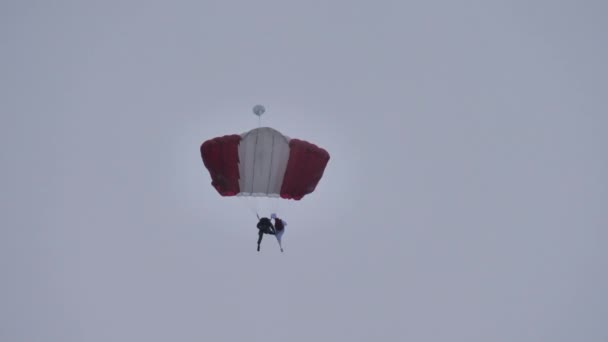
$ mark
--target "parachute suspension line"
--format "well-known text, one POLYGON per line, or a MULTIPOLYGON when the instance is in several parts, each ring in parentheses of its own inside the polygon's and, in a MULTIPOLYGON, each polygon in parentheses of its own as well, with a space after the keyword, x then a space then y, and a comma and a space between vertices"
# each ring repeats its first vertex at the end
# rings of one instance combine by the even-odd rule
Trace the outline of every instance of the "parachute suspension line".
POLYGON ((275 213, 275 214, 279 215, 278 210, 278 205, 280 201, 281 200, 273 200, 272 203, 270 210, 271 208, 271 213, 275 213))
POLYGON ((273 208, 275 213, 280 217, 283 217, 283 215, 281 207, 283 199, 279 197, 276 202, 275 207, 273 208))
POLYGON ((252 202, 250 198, 244 196, 242 197, 238 196, 240 197, 236 200, 240 203, 255 215, 259 217, 258 214, 257 202, 252 202))
MULTIPOLYGON (((254 195, 251 199, 255 208, 255 213, 258 218, 259 218, 260 209, 260 203, 259 199, 255 196, 254 195)), ((263 213, 262 216, 264 216, 263 213)))
MULTIPOLYGON (((259 221, 260 215, 259 217, 260 209, 260 203, 259 199, 255 196, 253 196, 252 199, 254 201, 255 205, 255 209, 256 215, 258 218, 259 221)), ((264 214, 261 215, 264 216, 264 214)))

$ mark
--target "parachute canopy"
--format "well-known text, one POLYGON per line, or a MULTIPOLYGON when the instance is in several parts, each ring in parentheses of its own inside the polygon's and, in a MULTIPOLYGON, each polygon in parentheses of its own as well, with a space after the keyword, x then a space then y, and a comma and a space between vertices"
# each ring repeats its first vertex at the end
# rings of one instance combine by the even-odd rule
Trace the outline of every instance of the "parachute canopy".
POLYGON ((221 196, 250 196, 277 197, 288 199, 300 200, 306 195, 314 191, 322 176, 330 157, 327 151, 307 141, 296 139, 292 139, 269 127, 261 127, 239 135, 235 134, 218 137, 206 141, 200 146, 201 158, 212 179, 211 183, 221 196))

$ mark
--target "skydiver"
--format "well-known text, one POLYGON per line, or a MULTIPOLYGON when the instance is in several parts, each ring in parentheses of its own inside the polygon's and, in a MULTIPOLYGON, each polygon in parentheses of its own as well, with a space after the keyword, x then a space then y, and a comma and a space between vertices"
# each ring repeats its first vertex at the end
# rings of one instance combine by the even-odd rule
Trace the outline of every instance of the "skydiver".
POLYGON ((275 229, 271 221, 271 220, 266 217, 259 218, 259 216, 258 215, 259 221, 257 227, 259 231, 259 236, 257 244, 257 249, 258 253, 260 250, 260 246, 263 236, 263 234, 266 234, 275 235, 275 229))
POLYGON ((286 222, 278 217, 275 213, 271 213, 271 218, 274 219, 275 237, 276 237, 280 247, 281 252, 283 252, 283 250, 281 242, 282 235, 284 234, 285 230, 285 226, 287 226, 287 222, 286 222))

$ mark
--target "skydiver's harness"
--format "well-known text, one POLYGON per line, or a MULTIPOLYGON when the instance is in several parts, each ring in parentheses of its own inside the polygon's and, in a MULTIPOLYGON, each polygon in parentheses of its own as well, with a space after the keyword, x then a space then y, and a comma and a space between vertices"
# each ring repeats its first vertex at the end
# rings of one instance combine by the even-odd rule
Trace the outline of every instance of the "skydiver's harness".
POLYGON ((265 234, 276 235, 276 231, 271 222, 270 219, 269 219, 265 217, 260 219, 259 215, 256 214, 259 220, 257 227, 261 232, 265 234))

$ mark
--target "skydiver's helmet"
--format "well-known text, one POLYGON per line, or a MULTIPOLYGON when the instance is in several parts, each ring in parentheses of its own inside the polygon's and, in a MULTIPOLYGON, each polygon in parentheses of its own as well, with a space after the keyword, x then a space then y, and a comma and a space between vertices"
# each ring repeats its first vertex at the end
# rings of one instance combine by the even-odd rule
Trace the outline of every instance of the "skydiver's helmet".
POLYGON ((276 219, 277 217, 275 213, 272 213, 271 215, 271 219, 276 219))

